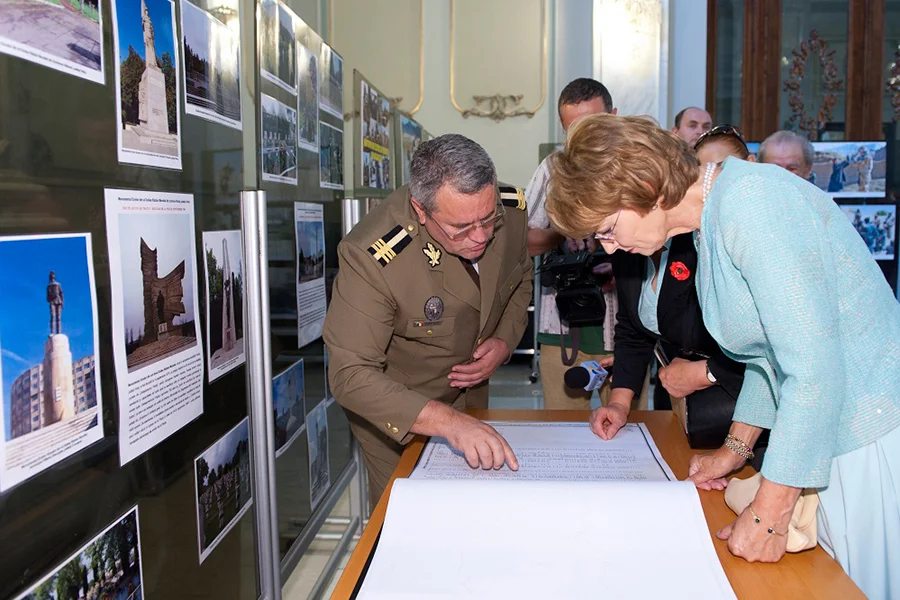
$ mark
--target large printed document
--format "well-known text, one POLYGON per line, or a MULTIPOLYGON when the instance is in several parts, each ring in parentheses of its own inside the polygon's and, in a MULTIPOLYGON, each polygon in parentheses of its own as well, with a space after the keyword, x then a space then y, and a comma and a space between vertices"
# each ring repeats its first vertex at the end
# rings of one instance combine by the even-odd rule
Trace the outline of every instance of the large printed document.
POLYGON ((697 600, 736 598, 718 560, 694 485, 689 482, 486 481, 398 479, 394 484, 378 546, 358 597, 364 599, 580 599, 585 598, 697 600))
POLYGON ((432 438, 427 444, 410 479, 538 480, 587 481, 609 480, 614 481, 676 481, 675 476, 661 456, 658 449, 644 424, 627 423, 612 440, 606 441, 596 436, 586 422, 490 422, 492 426, 508 441, 519 462, 519 471, 512 471, 506 466, 499 470, 471 469, 461 452, 454 450, 444 438, 432 438))

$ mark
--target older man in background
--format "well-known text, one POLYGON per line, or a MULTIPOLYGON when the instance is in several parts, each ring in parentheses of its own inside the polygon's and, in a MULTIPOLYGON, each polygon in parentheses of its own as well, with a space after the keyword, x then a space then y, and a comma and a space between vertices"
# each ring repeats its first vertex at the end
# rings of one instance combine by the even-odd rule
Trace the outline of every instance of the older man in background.
POLYGON ((815 153, 812 143, 805 137, 791 131, 781 130, 772 134, 761 143, 758 153, 758 162, 775 164, 803 178, 814 182, 815 177, 812 171, 815 153))

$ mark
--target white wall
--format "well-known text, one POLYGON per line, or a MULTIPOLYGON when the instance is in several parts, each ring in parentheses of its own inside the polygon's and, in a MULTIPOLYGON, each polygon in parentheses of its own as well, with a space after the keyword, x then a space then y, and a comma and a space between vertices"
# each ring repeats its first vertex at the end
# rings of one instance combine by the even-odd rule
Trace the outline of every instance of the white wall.
POLYGON ((707 20, 707 4, 705 0, 669 0, 670 9, 669 20, 669 110, 667 126, 671 128, 674 124, 674 116, 682 109, 689 106, 705 107, 706 98, 707 20))

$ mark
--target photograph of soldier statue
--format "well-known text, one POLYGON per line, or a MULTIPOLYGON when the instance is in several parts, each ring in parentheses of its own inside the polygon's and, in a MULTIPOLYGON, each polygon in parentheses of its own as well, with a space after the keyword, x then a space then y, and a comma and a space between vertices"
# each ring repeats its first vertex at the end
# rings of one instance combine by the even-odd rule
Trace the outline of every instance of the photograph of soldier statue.
POLYGON ((15 600, 73 600, 92 599, 143 600, 141 558, 138 518, 138 508, 135 507, 85 546, 81 550, 24 594, 15 600))
POLYGON ((245 418, 237 425, 195 459, 195 483, 200 563, 204 561, 220 541, 232 528, 251 505, 251 483, 249 437, 249 418, 245 418))

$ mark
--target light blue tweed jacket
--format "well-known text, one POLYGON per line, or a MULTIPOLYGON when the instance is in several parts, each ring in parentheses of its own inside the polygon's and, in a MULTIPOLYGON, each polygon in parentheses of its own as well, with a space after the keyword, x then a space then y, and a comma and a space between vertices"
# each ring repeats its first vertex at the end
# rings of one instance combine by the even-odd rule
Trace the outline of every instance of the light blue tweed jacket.
POLYGON ((900 425, 900 306, 859 234, 832 199, 813 185, 777 166, 751 163, 728 158, 703 208, 698 244, 697 288, 705 325, 727 355, 748 365, 733 420, 772 430, 761 473, 772 482, 798 487, 827 487, 833 458, 871 443, 900 425))

